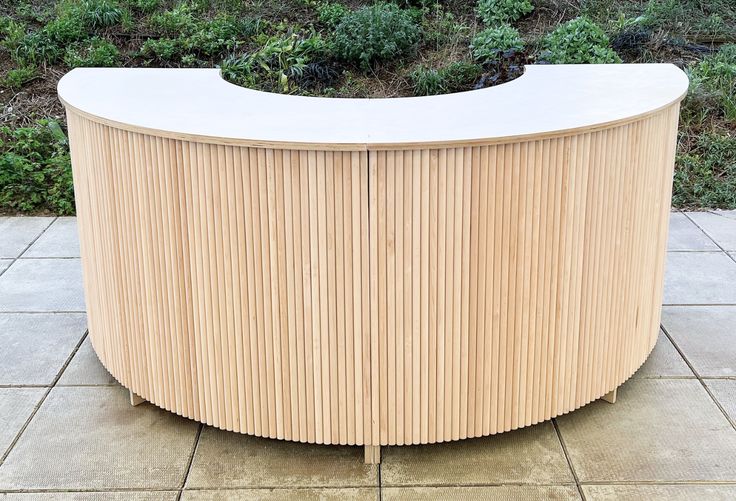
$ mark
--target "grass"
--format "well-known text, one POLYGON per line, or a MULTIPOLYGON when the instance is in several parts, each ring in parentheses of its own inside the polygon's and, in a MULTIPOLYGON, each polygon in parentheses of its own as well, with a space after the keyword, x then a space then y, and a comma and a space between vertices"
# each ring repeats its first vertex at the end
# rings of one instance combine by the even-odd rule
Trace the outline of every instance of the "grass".
POLYGON ((0 213, 73 213, 73 204, 63 111, 56 97, 56 82, 69 68, 87 66, 221 67, 224 75, 234 83, 267 91, 336 97, 392 97, 456 92, 501 83, 519 75, 523 64, 539 62, 672 62, 687 70, 692 84, 683 105, 672 203, 681 208, 736 208, 736 17, 736 4, 731 0, 445 0, 398 0, 375 2, 368 0, 25 0, 0 4, 0 127, 0 213))

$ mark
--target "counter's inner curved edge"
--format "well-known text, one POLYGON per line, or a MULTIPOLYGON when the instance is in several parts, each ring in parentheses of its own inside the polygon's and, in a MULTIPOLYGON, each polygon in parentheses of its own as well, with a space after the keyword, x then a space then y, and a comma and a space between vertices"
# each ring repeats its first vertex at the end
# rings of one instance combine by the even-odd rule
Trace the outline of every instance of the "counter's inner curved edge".
POLYGON ((67 73, 59 83, 59 96, 65 106, 88 118, 120 129, 171 138, 232 145, 353 150, 508 142, 549 137, 595 130, 641 119, 681 100, 687 92, 688 79, 680 69, 670 64, 633 64, 629 65, 527 65, 524 75, 514 81, 481 90, 427 97, 372 99, 321 98, 267 93, 239 87, 222 80, 218 69, 167 69, 79 68, 67 73))

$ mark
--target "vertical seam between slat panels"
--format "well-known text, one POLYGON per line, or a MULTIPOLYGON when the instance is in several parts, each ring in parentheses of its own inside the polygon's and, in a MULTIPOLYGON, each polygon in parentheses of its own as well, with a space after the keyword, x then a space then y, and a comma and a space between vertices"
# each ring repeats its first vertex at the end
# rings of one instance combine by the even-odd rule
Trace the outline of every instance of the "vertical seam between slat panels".
POLYGON ((373 303, 374 289, 377 285, 372 278, 373 272, 373 242, 376 237, 373 233, 372 229, 374 217, 371 212, 377 208, 372 207, 371 201, 375 187, 373 187, 371 182, 372 174, 372 164, 374 161, 375 150, 368 149, 367 152, 367 160, 365 168, 367 169, 367 210, 368 224, 366 229, 368 246, 368 276, 363 278, 368 280, 369 287, 368 288, 369 293, 367 298, 369 319, 368 324, 369 351, 368 356, 369 368, 368 373, 368 386, 371 406, 363 411, 367 416, 370 424, 369 429, 371 431, 370 438, 364 436, 365 445, 380 445, 380 438, 377 439, 374 435, 374 421, 375 417, 373 413, 374 401, 373 372, 373 348, 375 331, 373 321, 373 303))

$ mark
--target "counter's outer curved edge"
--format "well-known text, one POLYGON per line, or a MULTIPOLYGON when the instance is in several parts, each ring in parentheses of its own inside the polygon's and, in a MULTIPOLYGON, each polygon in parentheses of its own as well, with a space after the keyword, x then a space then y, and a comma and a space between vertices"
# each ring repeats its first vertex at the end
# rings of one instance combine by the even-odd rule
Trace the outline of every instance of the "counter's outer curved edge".
MULTIPOLYGON (((390 102, 398 102, 420 99, 430 99, 462 95, 483 97, 478 93, 487 93, 503 87, 510 91, 517 82, 525 78, 539 78, 546 69, 551 68, 575 67, 577 72, 587 68, 594 69, 598 67, 670 67, 677 70, 682 78, 682 88, 677 95, 641 112, 609 120, 604 120, 596 123, 528 133, 459 139, 439 139, 423 141, 370 141, 366 136, 365 141, 336 142, 322 141, 294 141, 218 136, 148 127, 112 119, 81 109, 63 97, 62 84, 67 75, 59 83, 59 99, 66 108, 90 120, 126 131, 142 133, 158 137, 220 145, 253 147, 258 148, 339 151, 399 150, 450 147, 467 147, 554 138, 588 132, 594 132, 647 118, 680 101, 686 96, 688 87, 687 76, 673 65, 667 64, 648 64, 644 65, 551 65, 527 66, 525 75, 515 80, 495 87, 461 93, 415 98, 362 99, 316 98, 275 94, 240 88, 238 90, 265 95, 272 99, 297 97, 321 102, 359 101, 366 103, 382 102, 382 106, 391 106, 390 102)), ((205 69, 188 71, 218 71, 205 69)), ((222 80, 226 85, 232 87, 236 86, 222 80)), ((116 68, 114 70, 129 70, 116 68)))

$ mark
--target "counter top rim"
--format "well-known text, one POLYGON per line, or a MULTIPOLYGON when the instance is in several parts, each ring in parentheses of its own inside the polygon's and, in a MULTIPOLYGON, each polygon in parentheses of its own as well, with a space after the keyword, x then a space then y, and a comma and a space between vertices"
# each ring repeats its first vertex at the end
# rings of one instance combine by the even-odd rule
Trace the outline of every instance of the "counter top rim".
MULTIPOLYGON (((284 95, 242 88, 224 80, 217 69, 90 68, 78 68, 67 73, 58 84, 59 97, 66 109, 91 120, 120 129, 160 137, 215 144, 272 148, 363 151, 370 150, 456 147, 506 143, 549 138, 599 130, 640 120, 681 101, 687 93, 688 79, 683 71, 671 64, 621 64, 617 65, 526 65, 524 74, 516 79, 497 86, 451 94, 432 96, 389 98, 333 98, 284 95), (309 128, 295 128, 296 132, 305 131, 304 137, 273 137, 285 124, 261 114, 254 117, 272 121, 269 132, 257 137, 251 132, 235 134, 237 123, 224 128, 210 127, 209 135, 203 126, 190 131, 185 127, 157 127, 154 120, 125 120, 125 113, 111 113, 105 109, 89 110, 89 105, 69 88, 88 73, 115 75, 121 73, 172 77, 187 73, 202 81, 195 83, 209 85, 215 82, 230 96, 238 93, 261 100, 297 103, 303 108, 295 110, 297 118, 324 106, 337 119, 357 115, 360 123, 346 134, 342 123, 334 126, 334 138, 309 136, 309 128), (411 124, 402 121, 395 110, 427 114, 423 108, 441 104, 437 109, 441 113, 458 104, 489 107, 488 101, 527 96, 533 102, 542 103, 553 95, 525 95, 529 85, 543 85, 543 78, 550 75, 557 78, 564 72, 570 73, 570 78, 587 77, 597 72, 619 77, 628 71, 639 76, 648 72, 668 86, 661 92, 651 84, 641 92, 655 95, 652 106, 629 106, 634 112, 593 111, 581 125, 558 119, 565 127, 535 127, 518 120, 508 133, 493 133, 493 126, 474 134, 439 135, 440 127, 433 123, 434 130, 422 136, 410 132, 402 134, 401 128, 411 124), (612 115, 596 121, 594 115, 607 112, 612 115), (399 120, 399 125, 386 122, 390 119, 399 120), (379 129, 395 127, 394 133, 379 129), (335 111, 342 107, 351 109, 335 111)), ((557 80, 553 84, 566 86, 570 95, 575 92, 592 93, 593 97, 583 96, 580 107, 601 102, 610 107, 603 99, 593 99, 608 91, 595 86, 574 86, 569 82, 557 80)), ((545 114, 535 110, 529 105, 519 113, 530 121, 534 118, 544 119, 545 114)), ((472 124, 481 129, 485 124, 477 112, 472 124)), ((552 105, 546 115, 564 110, 554 110, 554 101, 546 101, 552 105)), ((199 100, 190 112, 207 103, 199 100)), ((609 87, 613 92, 621 82, 614 82, 609 87)), ((625 90, 631 90, 631 82, 626 82, 625 90)), ((322 111, 308 118, 320 118, 322 111)), ((289 109, 274 118, 289 114, 289 109)), ((244 100, 235 105, 242 106, 248 103, 244 100)), ((520 104, 513 101, 510 106, 520 104)))

